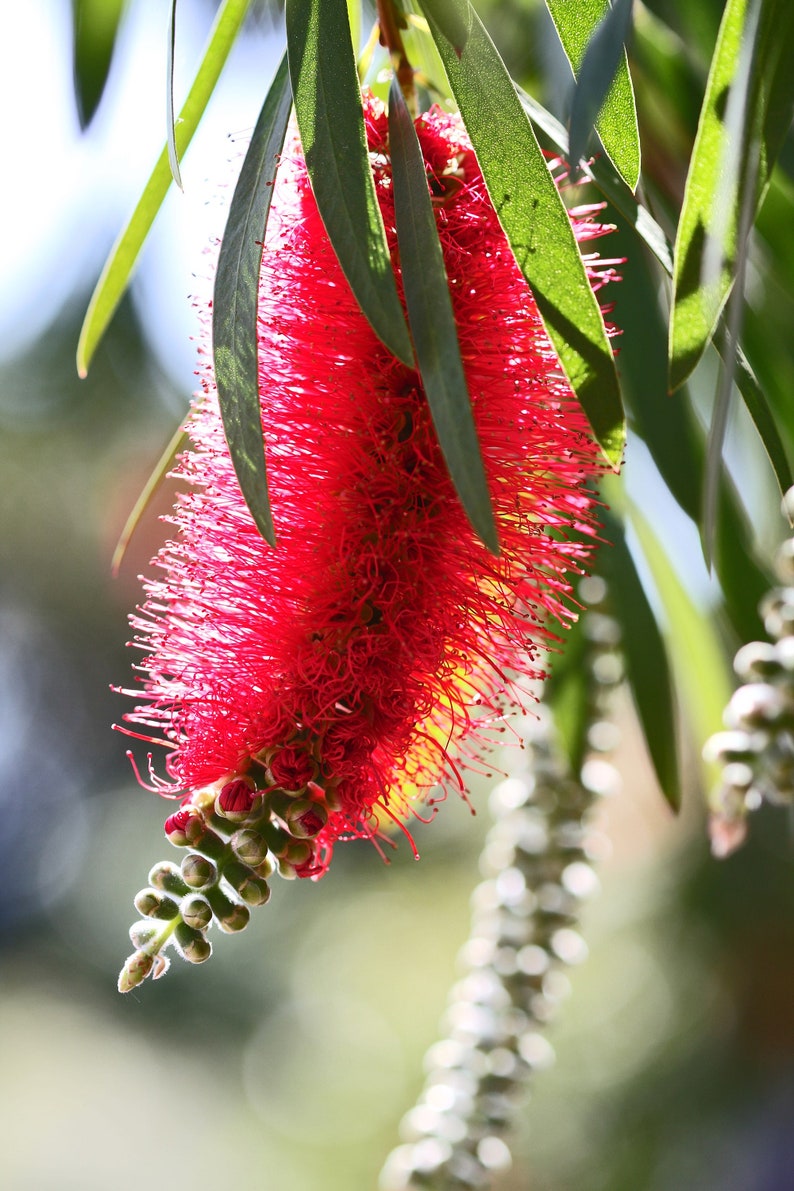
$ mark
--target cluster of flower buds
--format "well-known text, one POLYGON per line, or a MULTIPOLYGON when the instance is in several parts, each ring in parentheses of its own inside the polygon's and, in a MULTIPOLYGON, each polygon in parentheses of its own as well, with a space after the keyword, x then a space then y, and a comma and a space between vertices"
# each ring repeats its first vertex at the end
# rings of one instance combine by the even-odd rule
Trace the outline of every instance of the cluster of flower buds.
MULTIPOLYGON (((710 834, 713 853, 723 858, 735 850, 746 838, 748 812, 758 808, 765 801, 777 805, 794 806, 794 537, 784 541, 777 554, 775 568, 783 586, 771 590, 762 602, 759 610, 772 642, 750 642, 741 648, 734 659, 735 673, 745 683, 735 691, 723 716, 727 730, 711 737, 704 747, 704 758, 721 766, 721 781, 713 795, 710 834)), ((794 522, 794 487, 783 498, 783 514, 794 522)))
MULTIPOLYGON (((495 822, 487 837, 481 863, 484 880, 474 891, 471 935, 460 954, 464 977, 453 989, 443 1025, 446 1035, 426 1055, 427 1081, 417 1104, 401 1124, 405 1143, 390 1153, 381 1176, 381 1191, 434 1191, 490 1187, 493 1176, 512 1162, 505 1136, 524 1095, 528 1076, 554 1062, 554 1052, 543 1032, 570 987, 564 968, 585 959, 588 947, 576 929, 581 903, 598 888, 598 880, 591 866, 599 851, 599 840, 587 821, 597 796, 614 788, 618 774, 603 756, 594 755, 615 746, 615 727, 605 718, 610 695, 622 676, 618 623, 601 611, 592 614, 593 632, 589 632, 591 688, 587 736, 591 751, 575 778, 554 743, 552 718, 544 707, 527 740, 527 770, 497 785, 490 802, 495 822)), ((602 580, 587 579, 584 584, 590 602, 601 604, 606 594, 602 580)))
POLYGON ((162 951, 169 944, 189 963, 200 963, 209 958, 212 948, 206 932, 214 921, 225 933, 237 933, 248 925, 251 907, 265 904, 271 895, 267 879, 277 870, 282 877, 294 878, 312 858, 311 840, 325 825, 328 814, 324 791, 313 782, 296 795, 279 789, 258 790, 252 777, 237 777, 214 788, 197 792, 165 821, 165 834, 174 846, 188 850, 180 866, 167 861, 156 864, 149 874, 149 886, 138 893, 133 901, 142 918, 129 932, 136 951, 127 959, 119 978, 119 992, 129 992, 151 973, 155 979, 166 971, 168 962, 162 951))

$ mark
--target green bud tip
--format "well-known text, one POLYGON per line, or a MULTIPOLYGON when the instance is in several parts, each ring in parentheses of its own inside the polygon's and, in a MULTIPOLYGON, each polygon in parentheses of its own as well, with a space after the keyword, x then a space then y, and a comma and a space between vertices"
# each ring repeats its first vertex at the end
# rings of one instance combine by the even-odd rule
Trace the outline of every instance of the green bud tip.
POLYGON ((138 950, 126 960, 118 979, 118 989, 121 994, 126 993, 138 986, 143 982, 155 966, 155 957, 138 950))

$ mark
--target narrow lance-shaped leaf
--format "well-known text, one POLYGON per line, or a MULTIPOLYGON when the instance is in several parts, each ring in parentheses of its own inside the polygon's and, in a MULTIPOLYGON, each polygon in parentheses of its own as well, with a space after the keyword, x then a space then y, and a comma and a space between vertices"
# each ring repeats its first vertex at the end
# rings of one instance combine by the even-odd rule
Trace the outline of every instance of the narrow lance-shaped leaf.
MULTIPOLYGON (((643 204, 639 202, 625 182, 617 173, 608 159, 600 155, 591 162, 581 162, 580 167, 582 172, 611 204, 652 252, 667 274, 672 277, 673 267, 672 248, 663 230, 643 204)), ((523 107, 530 119, 548 138, 564 157, 569 157, 569 143, 567 131, 561 123, 536 100, 518 87, 518 93, 523 107)))
POLYGON ((794 59, 794 7, 784 0, 727 0, 714 53, 688 175, 675 249, 674 292, 670 329, 670 382, 675 388, 693 371, 713 333, 734 279, 738 246, 740 205, 745 197, 755 212, 768 184, 769 176, 791 118, 794 96, 789 85, 794 59), (758 171, 746 169, 749 153, 758 153, 758 171))
POLYGON ((179 188, 183 189, 175 135, 174 78, 174 58, 176 34, 176 14, 177 0, 172 0, 169 16, 169 22, 167 44, 167 86, 166 97, 167 145, 170 170, 174 181, 179 188))
POLYGON ((263 247, 279 154, 286 134, 292 100, 286 54, 268 91, 235 187, 220 249, 212 305, 212 344, 215 381, 226 440, 245 501, 265 541, 275 545, 265 465, 258 373, 256 321, 263 247))
POLYGON ((368 157, 356 62, 350 34, 346 0, 286 0, 288 60, 296 113, 307 168, 318 208, 340 265, 364 314, 385 345, 406 365, 414 366, 411 341, 398 293, 368 157))
POLYGON ((258 378, 257 327, 258 287, 264 239, 279 154, 283 144, 291 108, 291 91, 285 54, 261 110, 234 192, 219 256, 213 296, 213 349, 215 377, 221 414, 230 454, 244 497, 260 532, 271 545, 276 545, 268 495, 258 378))
MULTIPOLYGON (((782 495, 794 484, 794 478, 788 456, 788 451, 779 431, 766 397, 742 349, 738 347, 735 354, 736 370, 735 380, 745 404, 763 444, 779 485, 782 495)), ((718 342, 718 350, 723 351, 723 345, 718 342)))
MULTIPOLYGON (((669 625, 669 646, 678 685, 694 740, 701 743, 722 727, 722 714, 732 692, 731 670, 719 638, 716 619, 696 606, 649 521, 636 505, 629 503, 631 522, 650 570, 669 625)), ((709 788, 715 783, 716 773, 706 771, 706 784, 709 788)))
MULTIPOLYGON (((127 285, 141 249, 172 181, 167 151, 164 147, 130 219, 118 238, 104 267, 91 299, 83 324, 77 350, 77 368, 80 375, 85 376, 97 346, 115 311, 127 285)), ((225 0, 216 17, 202 61, 175 127, 175 141, 179 155, 184 155, 213 91, 252 0, 225 0)))
POLYGON ((599 306, 588 281, 569 218, 508 71, 477 15, 472 11, 472 32, 460 59, 431 20, 431 30, 479 162, 490 195, 517 260, 531 288, 547 330, 569 380, 611 465, 618 466, 624 446, 625 424, 614 360, 599 306))
POLYGON ((577 80, 570 116, 571 160, 576 164, 584 155, 594 125, 608 154, 622 178, 633 192, 639 180, 641 155, 634 94, 624 46, 631 23, 632 0, 619 0, 610 8, 608 0, 545 0, 577 80))
POLYGON ((455 51, 459 55, 465 47, 471 31, 471 11, 467 0, 419 0, 421 8, 433 21, 455 51))
POLYGON ((615 606, 619 609, 627 676, 650 756, 662 791, 673 809, 679 809, 681 796, 679 774, 676 708, 666 646, 625 538, 622 525, 612 513, 604 511, 604 535, 610 544, 599 553, 599 569, 608 583, 615 606))
POLYGON ((498 539, 464 371, 449 288, 420 145, 397 79, 392 79, 389 100, 389 134, 398 244, 407 309, 423 384, 439 441, 453 483, 475 531, 492 552, 498 553, 498 539))
POLYGON ((85 128, 90 124, 102 98, 111 65, 121 21, 126 4, 125 0, 72 0, 73 46, 73 73, 77 106, 81 127, 85 128))
POLYGON ((188 440, 187 432, 180 426, 169 441, 142 490, 122 529, 111 560, 111 574, 117 576, 131 539, 150 502, 188 440))

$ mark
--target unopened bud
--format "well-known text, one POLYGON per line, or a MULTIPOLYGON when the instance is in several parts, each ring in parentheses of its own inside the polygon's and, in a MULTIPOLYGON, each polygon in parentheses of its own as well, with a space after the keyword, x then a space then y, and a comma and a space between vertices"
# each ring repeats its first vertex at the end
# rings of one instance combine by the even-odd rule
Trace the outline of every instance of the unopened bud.
POLYGON ((182 878, 191 889, 202 889, 217 882, 218 878, 218 870, 212 861, 196 853, 191 853, 182 860, 181 870, 182 878))
POLYGON ((148 877, 149 882, 155 889, 174 894, 181 897, 188 891, 187 887, 182 877, 179 867, 169 862, 164 861, 157 864, 151 870, 148 877))
POLYGON ((164 827, 165 834, 174 846, 183 847, 188 844, 188 828, 192 820, 197 818, 196 811, 187 808, 183 808, 168 817, 165 822, 164 827))
POLYGON ((253 782, 249 778, 240 777, 229 782, 222 788, 215 801, 215 809, 217 814, 234 823, 241 823, 256 816, 262 805, 262 796, 256 790, 253 782))
POLYGON ((212 950, 211 944, 200 931, 191 927, 184 923, 180 923, 175 932, 175 943, 186 961, 195 964, 204 962, 210 957, 212 950))
POLYGON ((257 875, 247 866, 233 862, 224 867, 224 877, 238 893, 246 904, 252 906, 264 905, 269 900, 270 891, 266 881, 257 875))
POLYGON ((176 917, 179 911, 179 906, 172 898, 153 889, 145 889, 138 892, 134 899, 134 906, 142 916, 166 920, 170 920, 176 917))
POLYGON ((250 920, 250 912, 247 906, 234 902, 218 888, 214 887, 207 890, 205 895, 209 903, 221 929, 228 933, 235 933, 245 928, 250 920))
POLYGON ((154 957, 142 951, 137 951, 126 960, 118 979, 118 989, 120 993, 127 993, 142 983, 152 970, 155 962, 154 957))
POLYGON ((149 919, 144 919, 130 926, 129 935, 130 940, 137 949, 145 948, 155 937, 161 928, 156 925, 149 919))
POLYGON ((183 901, 181 907, 181 915, 184 922, 188 927, 201 931, 208 927, 212 919, 212 911, 207 901, 199 897, 190 897, 183 901))
POLYGON ((244 828, 235 832, 231 838, 230 842, 235 855, 245 864, 255 867, 260 864, 266 859, 268 851, 267 841, 261 833, 251 828, 244 828))
POLYGON ((327 822, 327 811, 321 803, 304 798, 292 798, 282 793, 271 798, 271 807, 273 811, 286 826, 292 837, 303 839, 311 838, 318 834, 327 822))

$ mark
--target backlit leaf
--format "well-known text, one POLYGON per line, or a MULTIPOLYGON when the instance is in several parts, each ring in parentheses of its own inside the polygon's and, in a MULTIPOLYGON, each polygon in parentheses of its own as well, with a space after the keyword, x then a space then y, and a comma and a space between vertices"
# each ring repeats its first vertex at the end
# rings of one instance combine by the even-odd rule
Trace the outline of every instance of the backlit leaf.
POLYGON ((498 540, 461 357, 453 309, 420 145, 399 84, 393 77, 389 100, 389 133, 397 235, 407 309, 422 380, 438 438, 453 483, 475 531, 492 552, 498 553, 498 540))
POLYGON ((640 147, 634 94, 624 46, 631 23, 632 0, 616 0, 611 9, 608 0, 545 0, 577 80, 570 116, 571 158, 575 163, 585 156, 590 135, 595 126, 605 149, 622 178, 632 191, 637 187, 640 171, 640 147))
MULTIPOLYGON (((114 313, 125 290, 141 249, 172 181, 167 151, 164 147, 130 219, 118 238, 104 267, 91 299, 83 324, 77 350, 77 368, 80 375, 85 376, 97 346, 114 313)), ((251 0, 225 0, 217 15, 199 68, 175 127, 175 142, 180 156, 184 154, 199 123, 242 24, 251 0)))
POLYGON ((397 289, 368 157, 356 62, 349 26, 346 0, 287 0, 286 8, 289 69, 300 136, 315 199, 339 263, 365 316, 385 345, 408 366, 413 366, 413 350, 397 289))
POLYGON ((258 286, 264 239, 279 154, 283 144, 290 113, 292 98, 285 54, 281 62, 258 119, 240 173, 231 204, 219 256, 213 299, 213 344, 214 370, 222 419, 232 461, 247 504, 262 535, 272 545, 276 545, 268 494, 259 392, 257 338, 258 286))
POLYGON ((530 286, 562 366, 609 461, 617 467, 622 456, 625 434, 624 419, 614 360, 599 307, 590 286, 567 213, 507 69, 477 15, 472 11, 472 32, 460 59, 431 20, 433 36, 482 170, 491 197, 514 254, 530 286))

